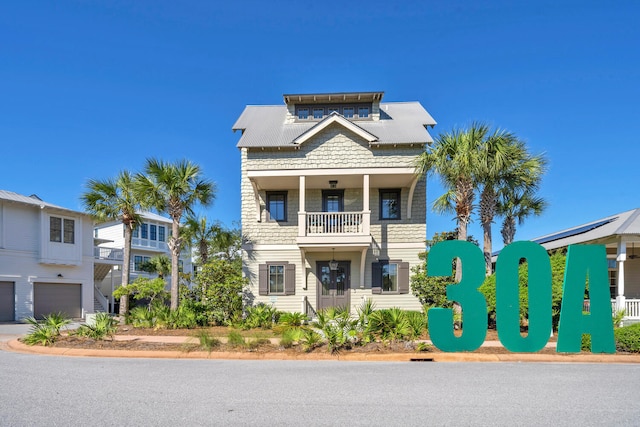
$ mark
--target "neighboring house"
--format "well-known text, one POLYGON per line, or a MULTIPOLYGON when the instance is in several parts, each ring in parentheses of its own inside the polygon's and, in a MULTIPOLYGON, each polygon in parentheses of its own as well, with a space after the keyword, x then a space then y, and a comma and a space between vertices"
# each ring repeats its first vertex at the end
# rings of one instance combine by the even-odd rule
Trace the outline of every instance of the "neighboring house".
POLYGON ((598 244, 605 245, 609 270, 609 279, 613 310, 625 310, 627 319, 640 321, 640 209, 635 209, 607 217, 585 224, 533 239, 548 250, 562 249, 572 244, 598 244))
POLYGON ((0 189, 0 321, 21 320, 30 316, 40 317, 55 312, 64 312, 68 317, 79 318, 94 310, 92 219, 88 215, 45 202, 34 195, 26 196, 0 189))
POLYGON ((435 125, 435 121, 418 102, 381 103, 383 92, 284 95, 285 105, 247 106, 232 128, 243 132, 237 145, 241 152, 242 245, 243 273, 249 280, 253 303, 264 302, 284 311, 309 313, 332 306, 348 307, 352 314, 367 299, 373 300, 377 308, 398 307, 421 310, 420 302, 410 292, 409 279, 411 267, 420 262, 418 254, 425 250, 426 230, 426 179, 415 175, 415 161, 432 139, 425 127, 435 125))
MULTIPOLYGON (((101 264, 101 268, 96 268, 96 277, 97 299, 101 300, 105 311, 114 312, 118 301, 113 301, 113 292, 122 282, 122 271, 123 251, 125 243, 124 236, 124 224, 120 221, 113 221, 96 225, 93 230, 94 241, 96 242, 96 264, 101 264)), ((155 256, 164 255, 171 259, 171 253, 167 243, 172 225, 172 220, 151 212, 141 212, 142 223, 133 230, 130 263, 130 283, 139 277, 157 277, 157 274, 148 273, 141 270, 143 263, 155 256)), ((191 272, 191 257, 185 253, 180 260, 180 267, 183 272, 191 272)), ((171 279, 169 274, 165 278, 169 286, 171 279)))

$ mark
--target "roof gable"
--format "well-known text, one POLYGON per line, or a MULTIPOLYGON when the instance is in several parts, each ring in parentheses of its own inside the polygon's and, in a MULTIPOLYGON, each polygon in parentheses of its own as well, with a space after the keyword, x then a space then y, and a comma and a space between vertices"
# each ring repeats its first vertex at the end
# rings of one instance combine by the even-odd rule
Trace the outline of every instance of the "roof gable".
POLYGON ((325 118, 293 140, 294 144, 299 145, 309 140, 334 123, 340 125, 361 137, 370 143, 378 140, 378 137, 356 125, 337 113, 335 112, 325 118))

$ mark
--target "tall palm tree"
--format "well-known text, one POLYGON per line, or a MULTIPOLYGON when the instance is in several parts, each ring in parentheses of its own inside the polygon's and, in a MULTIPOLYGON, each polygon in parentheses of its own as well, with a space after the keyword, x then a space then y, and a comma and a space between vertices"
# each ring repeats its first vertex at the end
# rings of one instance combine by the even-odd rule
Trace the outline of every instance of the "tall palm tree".
POLYGON ((146 160, 144 174, 140 173, 136 175, 137 188, 145 197, 142 202, 144 207, 153 208, 160 212, 166 212, 172 218, 172 234, 168 241, 168 245, 171 251, 171 310, 177 310, 178 304, 179 268, 178 270, 179 257, 183 244, 183 239, 180 234, 180 222, 184 213, 192 214, 194 204, 199 203, 205 206, 210 205, 215 197, 215 183, 201 178, 201 170, 199 166, 187 160, 182 160, 175 163, 166 162, 153 158, 146 160))
POLYGON ((527 217, 532 216, 539 216, 546 208, 548 204, 543 198, 535 195, 535 187, 526 188, 515 186, 506 186, 501 189, 499 193, 497 209, 497 213, 503 217, 501 232, 504 245, 508 245, 513 242, 516 231, 516 220, 518 225, 522 225, 527 217))
MULTIPOLYGON (((485 124, 475 122, 468 128, 457 128, 450 132, 439 135, 431 148, 421 154, 418 160, 416 171, 419 175, 425 175, 437 174, 440 178, 446 191, 433 204, 434 210, 441 213, 454 211, 457 222, 458 240, 467 240, 468 228, 474 208, 476 176, 478 172, 479 154, 480 148, 489 130, 485 124)), ((456 263, 456 280, 460 280, 461 276, 460 259, 456 263)))
MULTIPOLYGON (((140 221, 137 211, 140 206, 140 198, 136 190, 134 177, 129 171, 121 171, 114 179, 98 180, 90 179, 86 184, 87 189, 80 197, 86 211, 94 217, 98 222, 115 221, 121 221, 124 226, 124 235, 125 241, 123 257, 122 280, 121 286, 125 287, 129 284, 130 276, 130 267, 132 231, 140 221)), ((120 298, 119 315, 123 321, 128 310, 128 295, 120 298)))
POLYGON ((487 276, 492 273, 492 229, 498 201, 498 190, 503 187, 530 186, 540 181, 541 177, 545 170, 546 160, 542 155, 533 156, 529 153, 525 143, 520 140, 512 133, 502 130, 496 130, 483 141, 479 157, 478 173, 476 179, 476 184, 480 192, 480 220, 483 230, 483 249, 487 276))

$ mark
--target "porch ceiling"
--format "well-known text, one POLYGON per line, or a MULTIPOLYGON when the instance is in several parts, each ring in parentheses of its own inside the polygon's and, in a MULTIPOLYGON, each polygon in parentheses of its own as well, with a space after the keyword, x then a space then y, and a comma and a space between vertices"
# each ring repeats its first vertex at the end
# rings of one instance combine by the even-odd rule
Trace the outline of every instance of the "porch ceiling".
POLYGON ((302 170, 262 171, 249 171, 248 176, 256 185, 259 190, 280 190, 297 189, 299 185, 299 176, 306 176, 306 189, 330 189, 329 181, 336 180, 338 189, 353 188, 362 188, 364 175, 370 175, 370 188, 409 188, 416 177, 414 168, 381 168, 373 170, 343 169, 300 171, 302 170))

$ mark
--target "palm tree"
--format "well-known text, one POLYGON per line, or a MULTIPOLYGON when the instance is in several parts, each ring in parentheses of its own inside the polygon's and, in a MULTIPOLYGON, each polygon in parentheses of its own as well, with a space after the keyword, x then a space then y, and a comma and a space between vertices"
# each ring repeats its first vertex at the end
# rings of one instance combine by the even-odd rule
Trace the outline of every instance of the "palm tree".
POLYGON ((501 230, 502 239, 505 246, 513 242, 516 231, 516 220, 518 225, 522 225, 527 217, 532 216, 539 216, 546 208, 548 204, 544 199, 535 195, 536 187, 522 188, 523 187, 506 186, 501 189, 499 193, 497 209, 498 214, 504 217, 501 230))
POLYGON ((540 181, 546 165, 546 160, 542 155, 532 156, 528 151, 526 145, 513 134, 503 130, 497 130, 483 141, 479 157, 478 173, 476 179, 476 184, 480 191, 480 221, 483 228, 483 249, 487 276, 492 273, 492 264, 491 260, 492 252, 492 227, 498 201, 498 190, 503 187, 530 186, 540 181))
MULTIPOLYGON (((122 286, 126 287, 129 283, 132 234, 133 230, 140 221, 137 211, 140 206, 140 199, 136 189, 133 175, 127 171, 121 171, 115 179, 97 180, 90 179, 86 185, 87 191, 82 194, 81 199, 85 209, 89 213, 99 222, 114 221, 121 221, 124 226, 124 235, 125 241, 123 258, 122 279, 122 286)), ((119 315, 123 321, 128 309, 128 296, 124 295, 120 299, 119 315)))
POLYGON ((159 278, 163 279, 171 270, 171 262, 169 258, 165 255, 157 255, 152 257, 148 260, 143 263, 140 268, 143 271, 150 273, 156 273, 159 278))
MULTIPOLYGON (((488 132, 488 127, 484 124, 474 122, 468 129, 455 129, 451 132, 442 134, 437 137, 431 149, 422 153, 418 160, 416 171, 419 175, 432 174, 438 174, 446 190, 433 204, 434 210, 439 213, 450 212, 455 212, 459 240, 467 240, 467 231, 474 207, 476 177, 478 173, 479 156, 480 148, 488 132)), ((456 263, 456 281, 460 280, 461 276, 460 259, 456 263)))
POLYGON ((220 233, 222 229, 219 223, 215 223, 211 225, 207 223, 207 217, 202 217, 200 218, 194 215, 188 215, 181 229, 181 233, 183 239, 196 249, 200 264, 207 264, 209 257, 209 252, 215 238, 220 233))
POLYGON ((183 245, 183 239, 180 234, 180 222, 184 213, 192 214, 194 204, 199 203, 205 206, 210 205, 215 197, 215 183, 201 178, 201 171, 199 166, 187 160, 182 160, 175 163, 171 163, 151 158, 146 161, 144 174, 138 174, 136 178, 138 191, 145 196, 143 203, 144 207, 153 208, 160 212, 167 212, 173 221, 171 236, 168 241, 168 245, 171 251, 171 310, 176 310, 178 306, 178 295, 179 273, 178 265, 180 252, 183 245))

